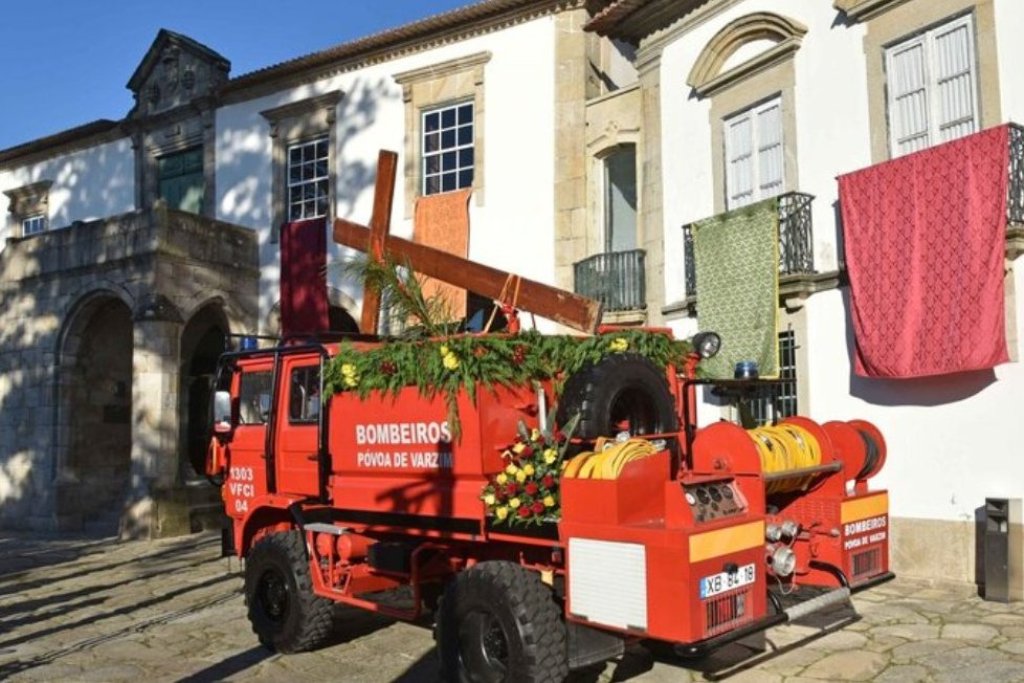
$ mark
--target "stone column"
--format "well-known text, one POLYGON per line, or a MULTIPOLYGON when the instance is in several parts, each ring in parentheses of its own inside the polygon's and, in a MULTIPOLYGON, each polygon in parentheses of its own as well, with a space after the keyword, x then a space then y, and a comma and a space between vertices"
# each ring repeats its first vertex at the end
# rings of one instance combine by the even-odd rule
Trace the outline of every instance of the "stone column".
POLYGON ((586 166, 585 136, 587 86, 587 35, 581 29, 587 18, 584 8, 560 12, 556 17, 555 70, 555 182, 554 191, 555 213, 555 285, 571 291, 574 287, 573 264, 587 256, 586 166))
POLYGON ((641 49, 636 62, 639 76, 641 93, 641 139, 638 152, 640 156, 642 185, 639 201, 640 207, 639 223, 643 248, 646 252, 646 281, 647 325, 659 326, 663 323, 662 307, 665 303, 664 268, 665 263, 664 242, 663 194, 660 81, 661 49, 646 52, 641 49))
POLYGON ((150 295, 135 312, 133 332, 132 432, 131 471, 130 487, 121 524, 121 537, 126 538, 152 538, 187 533, 189 529, 187 505, 183 505, 184 491, 178 484, 180 360, 180 338, 184 322, 177 309, 163 295, 150 295))

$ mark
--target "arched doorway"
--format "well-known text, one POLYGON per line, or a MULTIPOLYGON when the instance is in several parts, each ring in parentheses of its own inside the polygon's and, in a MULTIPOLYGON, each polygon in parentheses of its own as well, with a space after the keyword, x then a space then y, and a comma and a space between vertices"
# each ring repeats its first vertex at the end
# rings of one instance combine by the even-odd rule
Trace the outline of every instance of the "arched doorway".
POLYGON ((113 533, 117 530, 130 479, 132 440, 132 390, 133 326, 131 310, 123 301, 110 294, 98 294, 86 301, 69 319, 61 344, 59 368, 59 397, 60 423, 66 430, 59 441, 60 483, 57 503, 59 519, 70 526, 89 525, 104 532, 113 533))
POLYGON ((181 385, 179 474, 184 481, 202 478, 206 449, 210 433, 211 406, 210 401, 218 358, 224 351, 229 328, 223 310, 218 303, 205 306, 191 318, 183 330, 181 340, 181 385))

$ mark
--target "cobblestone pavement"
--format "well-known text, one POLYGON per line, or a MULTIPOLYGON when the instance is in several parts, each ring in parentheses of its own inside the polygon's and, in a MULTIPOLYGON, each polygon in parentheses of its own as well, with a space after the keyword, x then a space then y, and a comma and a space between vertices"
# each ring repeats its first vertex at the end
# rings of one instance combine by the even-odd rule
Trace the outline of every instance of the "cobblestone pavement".
MULTIPOLYGON (((165 541, 120 543, 110 539, 0 536, 0 679, 15 681, 179 681, 193 683, 208 681, 433 681, 436 670, 430 626, 397 623, 354 610, 338 609, 333 643, 316 653, 278 656, 259 647, 245 617, 238 561, 219 558, 219 536, 203 534, 165 541)), ((856 596, 855 602, 862 619, 822 638, 787 649, 796 639, 817 632, 809 626, 785 626, 770 631, 768 645, 783 652, 731 676, 732 682, 880 681, 903 682, 924 681, 991 682, 1024 681, 1024 605, 983 602, 974 595, 973 587, 937 587, 918 582, 899 580, 856 596)), ((716 660, 684 663, 633 645, 622 660, 573 676, 576 683, 598 683, 603 681, 672 682, 703 680, 703 671, 735 662, 736 647, 716 660)))

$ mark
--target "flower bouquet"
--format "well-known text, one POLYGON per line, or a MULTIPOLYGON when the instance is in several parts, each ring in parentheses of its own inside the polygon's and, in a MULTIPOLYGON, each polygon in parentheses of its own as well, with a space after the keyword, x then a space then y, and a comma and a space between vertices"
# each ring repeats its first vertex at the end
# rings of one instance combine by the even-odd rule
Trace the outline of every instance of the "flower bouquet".
MULTIPOLYGON (((560 518, 560 493, 559 486, 565 453, 570 440, 566 434, 555 430, 528 428, 520 421, 517 436, 512 444, 501 454, 506 464, 502 471, 492 476, 482 491, 481 497, 495 525, 520 526, 539 525, 545 522, 557 522, 560 518)), ((567 432, 571 433, 579 418, 574 418, 567 426, 567 432)))

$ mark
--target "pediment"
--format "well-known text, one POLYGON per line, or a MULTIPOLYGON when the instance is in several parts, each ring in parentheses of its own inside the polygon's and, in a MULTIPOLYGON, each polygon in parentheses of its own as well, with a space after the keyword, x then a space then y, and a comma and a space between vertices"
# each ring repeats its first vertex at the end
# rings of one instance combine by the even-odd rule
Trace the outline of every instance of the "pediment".
POLYGON ((136 103, 128 117, 142 118, 170 110, 215 93, 227 81, 231 62, 215 51, 188 37, 162 28, 151 46, 128 82, 127 86, 133 93, 136 103))

